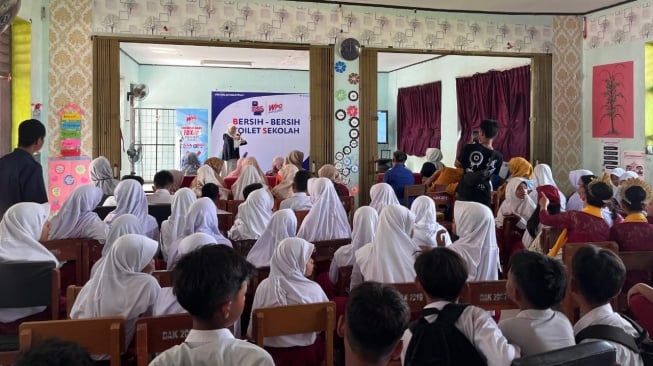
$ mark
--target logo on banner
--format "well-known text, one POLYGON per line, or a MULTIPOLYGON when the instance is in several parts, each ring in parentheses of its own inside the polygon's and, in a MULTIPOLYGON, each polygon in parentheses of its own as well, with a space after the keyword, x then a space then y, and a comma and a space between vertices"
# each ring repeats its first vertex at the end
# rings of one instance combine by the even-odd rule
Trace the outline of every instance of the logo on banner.
POLYGON ((252 101, 252 105, 251 109, 254 116, 261 116, 263 113, 265 109, 263 106, 259 105, 259 102, 257 101, 252 101))
POLYGON ((273 113, 282 112, 283 110, 283 104, 281 103, 273 103, 268 105, 268 113, 273 113))

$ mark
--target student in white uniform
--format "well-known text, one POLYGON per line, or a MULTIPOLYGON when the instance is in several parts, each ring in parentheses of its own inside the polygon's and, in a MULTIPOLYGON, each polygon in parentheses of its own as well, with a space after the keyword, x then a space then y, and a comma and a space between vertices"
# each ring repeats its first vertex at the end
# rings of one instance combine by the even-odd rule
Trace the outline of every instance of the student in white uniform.
POLYGON ((267 187, 267 182, 265 177, 258 167, 258 164, 254 165, 245 165, 249 158, 248 156, 243 164, 242 170, 238 178, 231 187, 232 189, 233 196, 235 200, 244 200, 243 189, 249 185, 255 183, 259 183, 266 187, 267 187))
POLYGON ((107 238, 102 250, 102 256, 98 261, 94 263, 91 269, 91 276, 95 273, 110 251, 111 248, 118 238, 128 234, 136 234, 143 235, 142 225, 138 222, 138 218, 131 214, 124 214, 114 220, 114 221, 107 235, 107 238))
MULTIPOLYGON (((571 291, 573 298, 580 307, 580 311, 583 315, 573 327, 577 343, 593 340, 597 338, 585 336, 584 332, 589 331, 588 327, 595 325, 605 325, 614 327, 633 337, 639 336, 631 324, 612 309, 609 301, 620 294, 624 281, 626 273, 624 264, 618 256, 609 250, 589 245, 579 249, 572 259, 572 270, 571 291)), ((619 343, 604 339, 613 345, 616 349, 616 363, 625 366, 643 366, 643 360, 639 354, 619 343)))
POLYGON ((233 225, 228 232, 229 239, 236 240, 259 239, 265 230, 272 216, 272 210, 274 202, 272 197, 266 188, 259 188, 250 193, 245 202, 239 205, 237 215, 233 225))
POLYGON ((519 306, 520 312, 513 318, 501 320, 499 327, 509 343, 520 346, 522 357, 554 350, 575 345, 574 334, 571 324, 565 315, 550 308, 562 300, 565 294, 567 281, 564 268, 560 262, 543 254, 526 251, 521 251, 514 254, 510 259, 510 268, 506 288, 508 297, 519 306))
POLYGON ((214 168, 208 165, 203 165, 198 169, 196 178, 191 185, 194 192, 198 198, 202 196, 202 189, 205 185, 210 183, 215 184, 218 188, 218 193, 219 199, 226 200, 229 198, 230 190, 224 187, 224 182, 217 174, 214 168))
MULTIPOLYGON (((51 252, 41 244, 48 236, 50 225, 47 221, 50 205, 28 202, 14 204, 6 211, 0 223, 0 262, 21 261, 37 262, 44 261, 53 261, 58 267, 59 263, 51 252)), ((0 309, 0 323, 8 323, 44 311, 46 307, 31 307, 29 308, 6 308, 0 309)))
POLYGON ((295 174, 292 185, 293 195, 282 201, 279 206, 279 209, 291 209, 295 211, 311 210, 312 206, 311 198, 307 195, 308 183, 310 176, 310 172, 305 170, 298 170, 295 174))
POLYGON ((108 197, 113 196, 116 187, 120 181, 114 178, 112 168, 107 158, 103 156, 100 156, 95 159, 93 159, 89 165, 89 172, 92 183, 97 187, 101 189, 103 193, 103 197, 102 201, 108 197))
POLYGON ((583 199, 578 192, 580 184, 579 182, 581 177, 588 175, 594 175, 591 171, 583 169, 578 170, 574 170, 569 172, 569 180, 571 184, 576 190, 569 198, 566 205, 566 211, 582 211, 585 205, 583 199))
POLYGON ((349 238, 351 237, 351 228, 344 207, 337 194, 333 183, 327 178, 316 178, 310 192, 313 202, 313 206, 303 221, 298 232, 297 236, 311 242, 316 241, 349 238))
POLYGON ((536 204, 528 194, 528 183, 526 179, 521 177, 513 177, 507 183, 505 191, 505 199, 500 206, 495 219, 495 224, 498 229, 502 228, 506 216, 513 215, 518 216, 519 220, 516 225, 519 229, 525 230, 521 240, 521 248, 518 243, 503 243, 503 248, 506 248, 508 252, 503 254, 507 261, 512 252, 521 249, 529 247, 533 240, 526 228, 527 222, 530 218, 535 210, 536 204))
POLYGON ((171 173, 167 170, 161 170, 154 175, 153 180, 153 185, 154 193, 146 196, 148 205, 171 204, 173 196, 170 192, 174 182, 174 179, 171 173))
POLYGON ((241 316, 245 303, 245 295, 249 279, 254 269, 247 261, 231 249, 224 246, 207 245, 182 256, 173 271, 174 283, 174 291, 181 306, 189 312, 193 319, 193 326, 184 342, 163 352, 151 362, 149 366, 207 366, 211 365, 230 366, 275 366, 272 357, 263 349, 244 340, 236 339, 228 328, 241 316))
POLYGON ((454 207, 454 217, 456 224, 456 231, 460 238, 448 247, 459 254, 466 263, 468 272, 468 281, 489 281, 498 279, 499 261, 499 250, 497 244, 494 218, 490 209, 486 206, 477 202, 456 200, 454 207))
POLYGON ((431 248, 438 246, 438 240, 443 242, 445 247, 452 243, 449 233, 446 228, 437 222, 435 204, 432 198, 427 196, 419 196, 412 202, 411 209, 416 219, 413 229, 412 237, 414 242, 420 247, 431 248))
POLYGON ((287 199, 293 195, 293 183, 295 175, 299 170, 294 164, 289 163, 284 165, 278 173, 278 177, 281 177, 281 181, 275 186, 271 190, 271 192, 276 199, 287 199))
POLYGON ((158 241, 160 235, 157 221, 154 217, 148 214, 147 201, 142 186, 138 181, 131 179, 127 179, 120 182, 116 188, 115 192, 116 204, 116 208, 105 217, 104 222, 111 226, 113 221, 118 217, 123 214, 129 213, 134 215, 138 218, 138 222, 143 226, 142 232, 148 237, 158 241))
POLYGON ((566 203, 567 201, 565 195, 559 189, 554 179, 553 178, 551 169, 549 165, 541 163, 542 164, 537 164, 534 168, 534 175, 535 177, 533 181, 534 187, 530 194, 531 200, 536 203, 538 202, 538 196, 536 188, 541 186, 548 185, 554 186, 558 191, 560 198, 560 203, 562 212, 566 211, 566 203))
MULTIPOLYGON (((450 305, 456 303, 468 277, 466 264, 462 258, 449 248, 435 248, 419 255, 415 262, 416 284, 425 295, 427 304, 424 309, 425 314, 433 310, 428 309, 436 309, 441 312, 450 305)), ((519 349, 509 344, 487 311, 472 305, 467 305, 453 325, 467 338, 482 360, 490 366, 505 366, 510 365, 513 359, 520 356, 519 349)), ((408 328, 402 338, 404 347, 401 358, 403 364, 410 355, 407 350, 412 347, 416 350, 422 347, 433 347, 433 344, 411 344, 412 338, 412 333, 408 328)), ((468 358, 471 354, 463 354, 452 352, 453 361, 462 361, 459 357, 468 358)), ((424 316, 427 322, 432 323, 437 320, 437 313, 424 316)), ((465 363, 452 363, 462 365, 465 363)), ((488 207, 481 204, 477 205, 488 207)))
POLYGON ((171 213, 167 220, 164 220, 161 225, 161 237, 160 241, 161 245, 161 250, 165 260, 167 260, 169 249, 173 242, 178 239, 183 233, 183 229, 185 228, 186 220, 190 207, 197 199, 195 194, 190 188, 180 188, 173 196, 171 207, 171 213))
POLYGON ((108 227, 93 210, 97 207, 101 200, 103 195, 101 189, 91 184, 78 186, 65 201, 55 217, 52 218, 48 240, 75 238, 87 238, 94 239, 103 244, 105 243, 108 231, 108 227))
POLYGON ((401 205, 397 198, 396 194, 391 186, 387 183, 375 183, 370 189, 370 195, 371 201, 369 205, 376 210, 379 215, 380 215, 383 208, 389 205, 401 205))
MULTIPOLYGON (((409 237, 414 223, 414 214, 404 206, 396 205, 391 205, 384 208, 380 215, 374 240, 355 252, 356 262, 353 271, 360 270, 363 281, 375 281, 383 283, 393 283, 412 282, 415 277, 414 266, 415 256, 420 250, 419 246, 409 237)), ((352 281, 351 288, 358 284, 352 281)))
MULTIPOLYGON (((344 245, 337 249, 333 256, 330 267, 329 274, 329 279, 332 284, 336 284, 338 277, 338 271, 340 267, 355 265, 355 252, 367 243, 371 243, 374 239, 379 217, 375 209, 369 206, 362 206, 355 211, 353 222, 352 240, 350 244, 344 245)), ((363 282, 360 278, 357 283, 363 282)))
POLYGON ((294 212, 289 209, 281 209, 274 213, 265 230, 260 237, 255 243, 247 255, 247 260, 257 268, 269 266, 272 257, 279 243, 286 238, 295 236, 297 229, 297 218, 294 212))
POLYGON ((108 254, 101 265, 81 290, 71 310, 70 319, 83 319, 112 316, 121 316, 125 318, 125 345, 129 344, 134 336, 136 323, 139 317, 152 315, 152 308, 160 290, 158 283, 151 273, 154 268, 154 257, 158 248, 158 243, 144 236, 135 234, 129 234, 121 237, 113 244, 108 254))

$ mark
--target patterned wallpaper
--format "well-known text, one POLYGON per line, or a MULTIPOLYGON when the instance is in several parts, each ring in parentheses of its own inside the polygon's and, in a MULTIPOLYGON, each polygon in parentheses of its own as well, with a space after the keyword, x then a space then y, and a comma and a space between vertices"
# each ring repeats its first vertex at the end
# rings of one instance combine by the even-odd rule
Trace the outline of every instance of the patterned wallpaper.
POLYGON ((633 41, 641 39, 649 39, 653 38, 653 4, 649 1, 638 1, 626 6, 620 7, 589 15, 585 20, 586 34, 584 41, 584 48, 602 48, 633 41))
POLYGON ((82 155, 92 156, 92 98, 93 94, 92 83, 92 47, 91 38, 92 0, 67 0, 65 1, 51 1, 49 16, 50 21, 49 34, 50 49, 49 54, 48 92, 49 110, 48 114, 49 146, 49 157, 60 156, 60 123, 57 112, 70 103, 74 103, 78 105, 84 110, 85 114, 82 120, 82 155))
POLYGON ((580 168, 582 151, 579 147, 581 143, 581 133, 582 121, 581 108, 582 34, 583 18, 574 16, 556 16, 553 23, 554 35, 554 48, 552 57, 553 69, 553 93, 552 97, 553 109, 553 162, 552 167, 555 179, 560 189, 566 193, 573 190, 568 178, 568 171, 580 168))
POLYGON ((359 195, 359 151, 358 147, 359 141, 359 117, 360 113, 359 106, 359 87, 360 77, 358 72, 359 68, 359 60, 348 61, 341 58, 338 51, 336 53, 334 71, 335 106, 334 119, 334 164, 339 173, 341 182, 349 187, 350 195, 359 195))

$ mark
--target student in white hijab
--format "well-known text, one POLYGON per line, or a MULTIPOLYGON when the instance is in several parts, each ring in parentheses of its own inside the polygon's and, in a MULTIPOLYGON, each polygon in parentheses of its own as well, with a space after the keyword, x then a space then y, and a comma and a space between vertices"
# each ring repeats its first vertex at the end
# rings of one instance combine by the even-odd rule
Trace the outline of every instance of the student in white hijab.
POLYGON ((254 192, 250 193, 246 201, 239 205, 237 215, 233 225, 228 232, 229 239, 238 240, 259 239, 268 225, 272 216, 272 208, 274 203, 271 194, 264 188, 253 191, 254 192))
MULTIPOLYGON (((613 198, 616 199, 618 204, 621 205, 621 192, 620 194, 621 187, 620 187, 622 183, 630 179, 634 179, 639 178, 638 174, 633 171, 622 171, 619 176, 618 181, 619 185, 613 188, 613 198)), ((609 217, 608 224, 612 227, 613 221, 609 214, 609 209, 606 213, 606 208, 603 208, 603 214, 604 218, 609 217)), ((617 168, 616 170, 622 168, 617 168)))
POLYGON ((304 219, 296 236, 312 242, 317 241, 348 238, 351 238, 351 229, 346 212, 337 194, 333 183, 327 178, 317 178, 312 188, 311 197, 315 199, 314 204, 307 215, 304 219))
POLYGON ((418 246, 422 247, 433 248, 438 246, 438 235, 444 242, 445 246, 451 245, 451 238, 446 228, 437 222, 435 204, 432 198, 427 196, 418 196, 412 204, 411 209, 415 217, 415 223, 413 227, 412 239, 418 246))
POLYGON ((265 187, 267 186, 267 182, 261 175, 255 166, 251 165, 247 165, 243 167, 239 177, 232 186, 232 190, 233 196, 235 200, 244 200, 243 192, 244 188, 251 184, 256 183, 261 183, 265 187))
MULTIPOLYGON (((172 290, 172 287, 165 287, 160 290, 153 308, 153 316, 188 313, 178 302, 177 299, 172 290)), ((211 235, 199 232, 192 234, 181 240, 178 249, 178 258, 204 245, 216 245, 215 240, 211 235)), ((171 267, 174 268, 174 262, 171 267)))
POLYGON ((224 187, 219 181, 215 174, 215 170, 209 165, 202 165, 197 172, 195 183, 193 190, 197 198, 202 197, 202 187, 207 184, 212 183, 219 187, 219 198, 223 200, 228 200, 230 191, 224 187))
POLYGON ((537 164, 534 168, 534 178, 533 182, 534 186, 530 194, 531 200, 537 204, 538 198, 536 188, 540 186, 549 185, 556 187, 558 191, 560 197, 560 201, 561 211, 566 211, 566 198, 562 191, 558 187, 554 179, 553 178, 551 169, 549 165, 541 163, 542 164, 537 164))
POLYGON ((51 225, 48 240, 75 238, 87 238, 94 239, 103 244, 105 243, 108 231, 108 225, 93 211, 98 205, 102 199, 102 190, 92 184, 88 184, 77 187, 66 200, 57 214, 51 221, 51 225))
POLYGON ((89 164, 89 168, 90 178, 94 185, 102 190, 103 196, 105 198, 109 196, 113 196, 116 188, 120 181, 113 178, 113 170, 107 158, 103 156, 99 156, 89 164))
POLYGON ((218 228, 217 210, 213 201, 207 197, 203 197, 194 202, 190 207, 187 215, 185 227, 181 236, 170 246, 168 254, 167 269, 171 269, 175 260, 178 255, 178 248, 182 240, 186 237, 192 234, 201 232, 209 235, 214 238, 213 243, 225 245, 232 247, 231 242, 221 234, 218 228))
MULTIPOLYGON (((21 261, 37 262, 46 261, 52 261, 58 266, 58 262, 54 255, 38 241, 47 238, 49 229, 47 221, 49 210, 48 203, 40 204, 29 202, 15 204, 6 211, 0 223, 0 262, 21 261)), ((46 307, 18 308, 6 308, 0 309, 0 323, 8 323, 44 311, 46 307)))
MULTIPOLYGON (((326 295, 319 285, 307 278, 313 271, 314 263, 311 257, 314 250, 314 245, 300 238, 286 238, 280 242, 271 260, 269 277, 262 281, 257 287, 252 306, 252 315, 255 309, 266 307, 317 303, 329 301, 326 295)), ((316 339, 316 333, 309 333, 265 338, 264 345, 270 347, 291 347, 312 345, 316 339)), ((251 336, 252 322, 250 322, 247 333, 251 336)))
POLYGON ((141 184, 135 180, 131 179, 127 179, 120 182, 116 188, 115 192, 116 202, 116 208, 105 217, 104 222, 111 226, 113 221, 122 214, 130 213, 137 217, 139 222, 143 228, 142 232, 148 237, 155 240, 159 241, 159 231, 158 224, 155 218, 148 214, 148 207, 146 197, 141 184))
POLYGON ((315 185, 316 183, 318 178, 309 178, 307 182, 307 192, 309 196, 309 198, 312 204, 315 204, 317 200, 317 196, 315 190, 315 185))
POLYGON ((135 331, 135 324, 139 317, 151 315, 153 306, 160 290, 158 283, 151 273, 155 267, 153 258, 158 248, 158 243, 144 236, 135 234, 129 234, 121 237, 115 242, 107 256, 97 271, 82 288, 71 310, 70 319, 83 319, 113 316, 121 316, 125 318, 125 341, 127 346, 131 341, 135 331))
POLYGON ((370 189, 370 195, 371 201, 369 205, 376 210, 379 215, 384 207, 391 205, 401 205, 397 198, 396 194, 393 189, 389 184, 385 183, 375 183, 370 189))
POLYGON ((338 271, 340 267, 353 266, 355 262, 355 252, 364 245, 373 241, 375 234, 378 221, 378 214, 375 209, 369 206, 361 206, 354 212, 352 238, 351 243, 338 248, 334 254, 331 263, 329 271, 329 280, 336 285, 338 278, 338 271))
POLYGON ((435 167, 436 171, 440 169, 445 166, 442 162, 443 156, 443 154, 439 148, 427 148, 425 154, 425 161, 428 162, 432 163, 435 167))
POLYGON ((566 207, 566 211, 580 211, 584 208, 585 204, 577 191, 579 187, 579 181, 582 176, 589 175, 594 175, 591 171, 583 169, 578 170, 574 170, 569 172, 569 181, 576 191, 571 195, 567 201, 566 207))
POLYGON ((283 239, 295 236, 297 231, 297 218, 294 212, 290 209, 281 209, 273 214, 266 228, 249 252, 246 259, 257 268, 269 266, 272 257, 277 246, 283 239))
POLYGON ((519 177, 515 177, 508 181, 505 192, 505 199, 500 206, 495 219, 495 224, 497 228, 502 228, 505 216, 512 215, 518 215, 520 218, 517 227, 525 230, 527 221, 531 216, 536 208, 536 204, 527 193, 527 183, 525 178, 519 177))
POLYGON ((102 256, 93 266, 91 270, 91 277, 100 266, 102 262, 111 250, 111 248, 118 238, 128 234, 134 234, 143 235, 143 229, 136 216, 129 214, 124 214, 114 220, 114 221, 108 233, 107 238, 102 251, 102 256))
POLYGON ((498 279, 499 261, 499 251, 496 240, 496 232, 494 222, 494 218, 490 209, 486 206, 477 202, 457 200, 454 205, 454 219, 456 223, 456 231, 460 238, 448 247, 459 254, 465 261, 467 265, 468 275, 468 281, 489 281, 498 279))
POLYGON ((289 198, 293 195, 293 191, 292 187, 295 175, 299 170, 295 165, 289 163, 283 166, 277 175, 281 176, 281 182, 271 189, 271 192, 275 198, 283 200, 289 198))
POLYGON ((171 207, 171 213, 167 220, 163 221, 161 227, 161 238, 160 240, 162 253, 164 258, 167 262, 168 251, 173 242, 181 236, 186 223, 186 218, 189 212, 190 207, 197 199, 195 194, 190 188, 180 188, 173 196, 171 207))
POLYGON ((415 218, 412 212, 404 206, 396 205, 389 205, 382 210, 373 241, 365 245, 355 252, 356 263, 364 281, 375 281, 383 283, 397 283, 414 281, 416 275, 413 267, 416 255, 420 250, 419 246, 411 239, 410 234, 413 227, 415 218))

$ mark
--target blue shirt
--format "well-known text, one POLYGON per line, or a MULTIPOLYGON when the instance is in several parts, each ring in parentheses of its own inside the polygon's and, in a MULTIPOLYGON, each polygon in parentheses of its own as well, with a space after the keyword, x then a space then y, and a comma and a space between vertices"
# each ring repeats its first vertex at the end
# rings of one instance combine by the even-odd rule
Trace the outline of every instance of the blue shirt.
POLYGON ((408 185, 414 185, 414 177, 413 173, 402 164, 397 163, 389 170, 384 174, 383 181, 391 186, 395 192, 399 202, 404 203, 404 187, 408 185))

